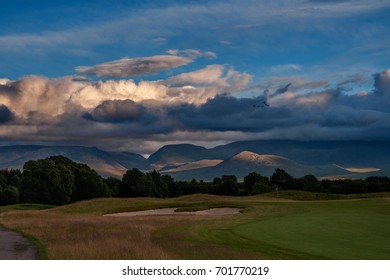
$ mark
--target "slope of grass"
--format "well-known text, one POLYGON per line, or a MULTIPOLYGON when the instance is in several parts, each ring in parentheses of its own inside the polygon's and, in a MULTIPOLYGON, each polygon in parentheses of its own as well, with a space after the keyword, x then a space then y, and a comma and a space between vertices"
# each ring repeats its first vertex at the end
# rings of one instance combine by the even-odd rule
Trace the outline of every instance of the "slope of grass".
POLYGON ((315 205, 305 205, 305 211, 264 219, 257 220, 244 224, 239 225, 233 228, 234 233, 251 240, 262 248, 267 245, 294 251, 301 252, 304 259, 314 257, 324 259, 390 259, 390 203, 386 200, 375 199, 377 200, 351 201, 345 201, 337 203, 322 203, 315 205))
POLYGON ((37 210, 50 209, 56 207, 51 205, 37 204, 16 204, 14 205, 0 206, 0 212, 3 212, 15 210, 37 210))
POLYGON ((72 214, 85 214, 100 215, 112 213, 136 211, 153 209, 179 207, 179 211, 191 211, 202 210, 217 207, 239 207, 246 204, 239 201, 245 201, 239 198, 221 196, 207 195, 190 195, 177 198, 166 199, 144 198, 104 198, 82 201, 52 209, 50 212, 72 214))

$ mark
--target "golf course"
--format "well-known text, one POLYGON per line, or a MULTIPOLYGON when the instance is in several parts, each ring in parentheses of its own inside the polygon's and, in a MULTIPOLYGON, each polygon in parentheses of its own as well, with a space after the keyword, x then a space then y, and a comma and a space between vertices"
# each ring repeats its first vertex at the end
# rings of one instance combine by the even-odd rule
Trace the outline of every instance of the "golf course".
POLYGON ((167 199, 147 198, 102 198, 83 201, 57 207, 45 205, 27 204, 0 207, 0 225, 10 230, 19 232, 33 241, 38 248, 42 259, 191 259, 275 259, 318 260, 325 259, 348 260, 390 259, 390 193, 382 193, 359 195, 330 195, 296 191, 284 191, 260 195, 243 197, 219 196, 199 194, 167 199), (141 211, 136 215, 126 215, 127 212, 164 209, 174 208, 174 213, 143 215, 141 211), (234 209, 238 211, 222 215, 223 211, 203 211, 217 208, 234 209))

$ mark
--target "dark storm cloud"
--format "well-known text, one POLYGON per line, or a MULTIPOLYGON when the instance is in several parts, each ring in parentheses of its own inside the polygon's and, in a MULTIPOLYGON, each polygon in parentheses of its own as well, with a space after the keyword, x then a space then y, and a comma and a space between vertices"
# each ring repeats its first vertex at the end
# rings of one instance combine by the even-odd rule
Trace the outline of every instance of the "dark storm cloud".
POLYGON ((147 115, 146 109, 141 105, 131 100, 109 100, 105 101, 94 109, 90 114, 86 115, 87 118, 98 121, 105 122, 114 122, 112 123, 121 122, 132 122, 149 119, 151 115, 147 115))
MULTIPOLYGON (((271 107, 262 106, 264 100, 260 97, 256 98, 238 98, 227 95, 221 95, 209 100, 201 106, 196 106, 188 104, 169 108, 168 116, 172 119, 176 119, 182 129, 193 131, 238 131, 248 133, 267 133, 279 137, 282 133, 284 138, 296 139, 323 137, 327 139, 342 139, 350 137, 357 137, 365 139, 375 137, 367 132, 379 131, 384 128, 390 129, 390 117, 388 107, 381 97, 374 93, 368 93, 364 95, 346 95, 341 88, 337 88, 319 92, 314 92, 302 95, 289 92, 281 93, 270 100, 271 107)), ((381 132, 381 137, 390 137, 390 131, 387 133, 381 132)), ((383 83, 387 76, 382 75, 377 79, 383 83)), ((388 89, 386 85, 382 90, 388 89)))
POLYGON ((0 123, 6 123, 12 121, 14 118, 14 116, 12 112, 4 105, 0 105, 0 123))
POLYGON ((257 132, 266 130, 274 126, 280 125, 285 126, 291 116, 291 111, 287 108, 273 108, 262 106, 263 102, 263 98, 243 98, 239 99, 228 95, 221 95, 209 100, 201 106, 196 106, 188 104, 169 109, 169 114, 170 118, 178 119, 184 128, 192 130, 231 131, 257 132))
MULTIPOLYGON (((191 103, 177 104, 138 103, 129 100, 119 101, 105 101, 94 109, 87 117, 90 121, 131 126, 132 130, 128 131, 127 135, 140 134, 145 136, 157 133, 174 133, 179 131, 198 132, 227 132, 231 131, 246 133, 267 133, 271 135, 275 131, 285 131, 284 138, 311 137, 342 138, 353 132, 350 136, 368 138, 367 131, 379 131, 379 128, 390 127, 389 103, 383 97, 383 92, 388 92, 388 75, 386 71, 375 76, 376 91, 362 95, 345 95, 342 87, 303 94, 294 93, 290 83, 282 87, 268 100, 270 107, 265 105, 263 96, 252 98, 238 98, 228 94, 223 94, 207 100, 205 103, 196 105, 191 103)), ((382 137, 389 134, 381 133, 382 137)))
POLYGON ((102 103, 90 112, 85 113, 82 115, 83 119, 89 121, 91 126, 90 129, 101 129, 99 123, 104 124, 104 127, 109 129, 109 133, 112 137, 113 135, 128 137, 147 137, 147 135, 152 135, 158 133, 168 133, 174 131, 174 129, 170 120, 165 119, 164 114, 161 114, 161 110, 149 109, 143 105, 130 100, 109 100, 102 103))
POLYGON ((275 91, 274 95, 281 94, 287 92, 289 88, 292 84, 293 83, 289 83, 283 87, 280 88, 275 91))

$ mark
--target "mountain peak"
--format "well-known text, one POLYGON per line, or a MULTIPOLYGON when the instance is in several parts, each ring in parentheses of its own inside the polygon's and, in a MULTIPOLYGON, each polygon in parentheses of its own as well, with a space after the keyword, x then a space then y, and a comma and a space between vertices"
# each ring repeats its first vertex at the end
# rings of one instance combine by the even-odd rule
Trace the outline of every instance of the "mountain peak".
POLYGON ((268 166, 280 166, 288 162, 290 163, 292 162, 288 159, 280 156, 274 155, 260 155, 256 153, 248 151, 244 151, 237 154, 230 159, 232 161, 237 161, 250 163, 259 165, 268 166))

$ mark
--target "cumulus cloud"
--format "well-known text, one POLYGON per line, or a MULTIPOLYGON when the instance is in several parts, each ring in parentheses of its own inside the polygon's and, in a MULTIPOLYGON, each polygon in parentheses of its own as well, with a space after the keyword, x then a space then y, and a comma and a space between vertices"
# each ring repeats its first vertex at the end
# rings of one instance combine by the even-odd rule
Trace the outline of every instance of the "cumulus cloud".
POLYGON ((157 108, 169 104, 183 104, 187 103, 199 105, 216 96, 225 92, 235 93, 247 85, 251 78, 249 74, 239 72, 230 67, 219 65, 211 65, 206 68, 172 77, 164 81, 144 81, 136 82, 130 79, 124 80, 112 80, 93 82, 81 76, 71 76, 53 79, 37 76, 27 76, 15 81, 0 79, 0 102, 22 122, 33 124, 52 124, 61 121, 61 117, 70 112, 86 112, 90 120, 103 121, 107 122, 131 119, 132 114, 146 112, 142 106, 157 108), (112 115, 112 111, 116 111, 116 116, 112 115))
POLYGON ((55 116, 64 113, 66 102, 69 96, 67 95, 74 87, 69 77, 58 79, 49 79, 44 77, 34 76, 30 76, 14 81, 8 81, 2 85, 0 85, 0 104, 3 104, 9 108, 17 115, 25 119, 31 112, 38 112, 55 116))
POLYGON ((162 70, 165 70, 189 64, 189 63, 194 62, 192 58, 180 56, 172 55, 156 55, 156 56, 137 58, 125 58, 118 60, 104 63, 93 66, 82 66, 76 67, 76 71, 81 74, 88 75, 92 75, 100 77, 129 77, 154 74, 162 70))
POLYGON ((389 80, 390 71, 384 71, 373 76, 373 89, 365 93, 345 94, 343 87, 337 84, 331 89, 327 80, 309 81, 301 79, 274 79, 275 84, 267 97, 267 103, 271 106, 260 106, 264 100, 264 94, 251 98, 238 97, 234 93, 244 89, 249 83, 251 76, 224 65, 210 65, 202 69, 178 75, 162 81, 144 81, 137 83, 132 80, 113 80, 93 82, 79 76, 54 79, 35 76, 25 77, 15 81, 1 79, 0 86, 0 135, 5 140, 14 139, 44 142, 60 142, 99 145, 99 141, 107 143, 117 143, 118 148, 129 147, 130 143, 150 142, 150 148, 161 140, 165 143, 188 142, 200 143, 206 139, 212 142, 259 138, 296 139, 365 139, 369 137, 379 137, 383 139, 390 139, 389 80))
POLYGON ((234 68, 223 65, 210 65, 202 69, 193 72, 183 73, 160 82, 160 84, 166 85, 169 89, 168 95, 171 96, 171 101, 182 103, 184 99, 186 103, 197 104, 203 104, 209 99, 223 93, 233 94, 240 91, 248 85, 252 78, 250 74, 238 72, 234 68))

